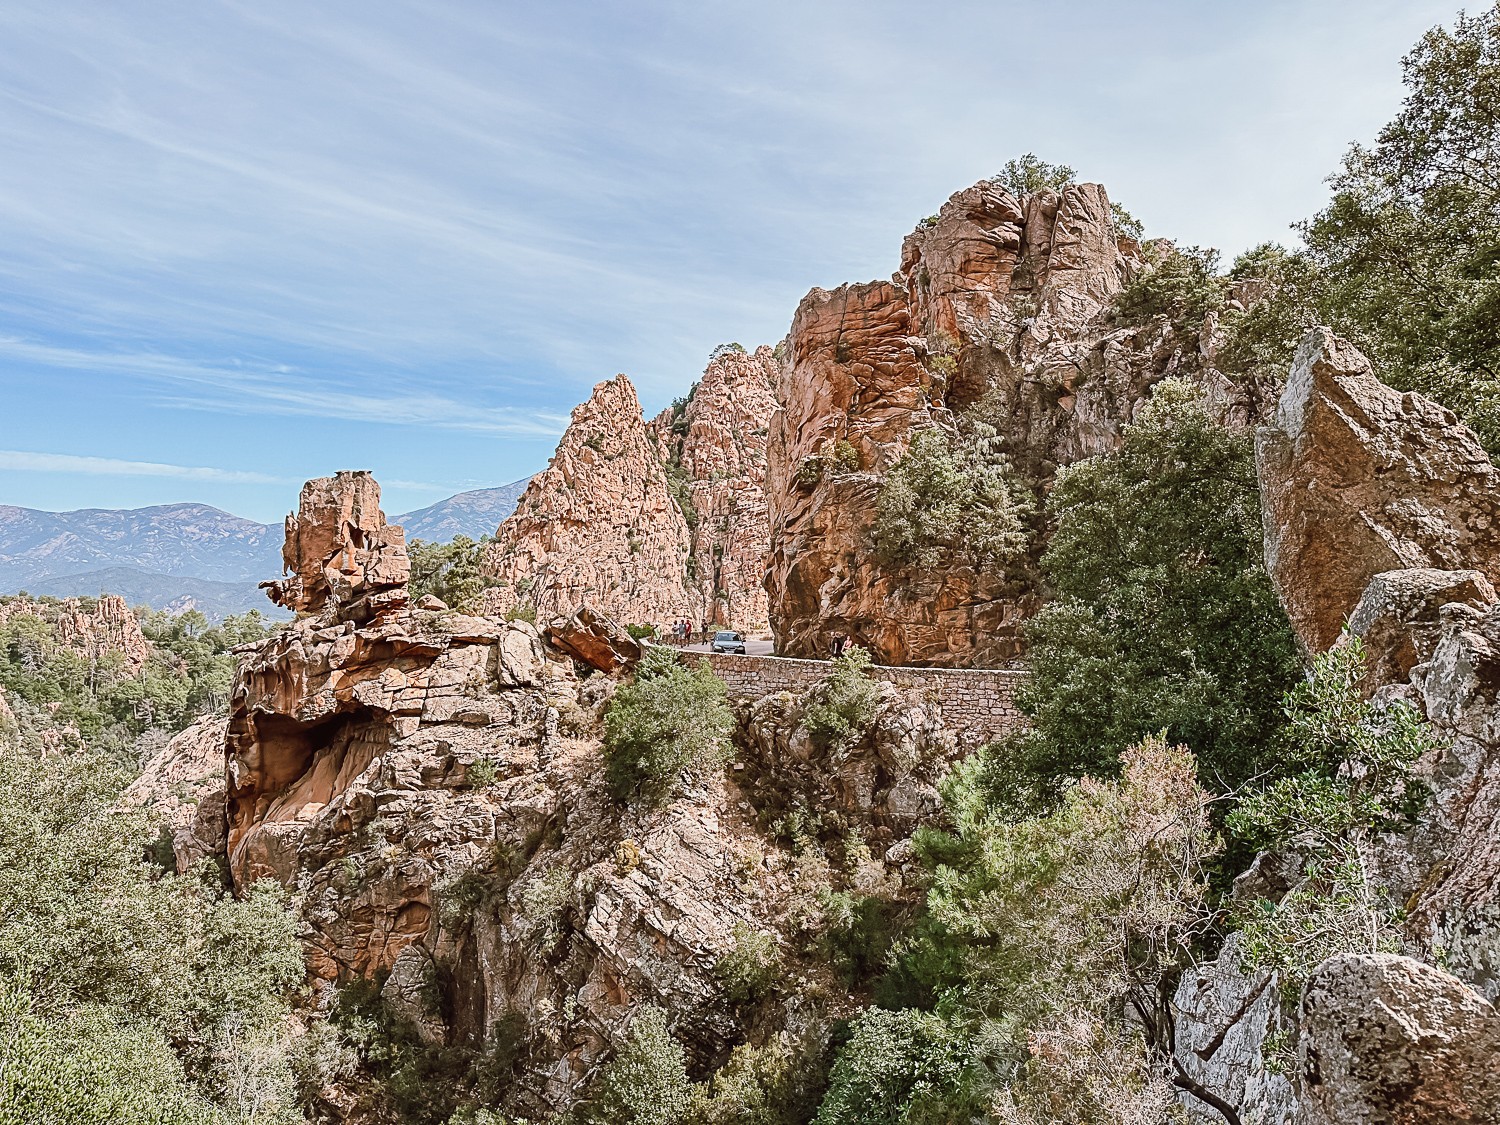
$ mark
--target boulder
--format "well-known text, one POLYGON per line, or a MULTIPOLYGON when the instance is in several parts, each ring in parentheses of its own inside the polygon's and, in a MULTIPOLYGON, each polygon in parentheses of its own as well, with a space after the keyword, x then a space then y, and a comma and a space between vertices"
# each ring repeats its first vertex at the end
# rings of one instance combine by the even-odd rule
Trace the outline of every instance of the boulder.
POLYGON ((1300 1058, 1309 1125, 1496 1125, 1500 1117, 1500 1011, 1456 977, 1411 958, 1389 954, 1343 955, 1324 961, 1307 984, 1302 1001, 1300 1058))
POLYGON ((1273 422, 1257 433, 1257 462, 1263 505, 1267 568, 1295 629, 1309 649, 1322 652, 1332 645, 1376 574, 1401 569, 1476 570, 1493 584, 1500 574, 1500 479, 1476 436, 1447 409, 1415 392, 1401 393, 1381 383, 1360 351, 1325 328, 1314 328, 1301 342, 1273 422))
POLYGON ((1480 610, 1496 603, 1496 591, 1484 574, 1474 570, 1444 571, 1424 567, 1382 572, 1374 576, 1348 619, 1349 631, 1363 640, 1367 657, 1369 681, 1372 685, 1404 685, 1415 667, 1431 658, 1440 634, 1442 606, 1458 602, 1480 610))
POLYGON ((613 673, 639 660, 642 653, 641 644, 611 619, 585 605, 566 618, 556 618, 546 628, 547 641, 562 652, 602 672, 613 673))

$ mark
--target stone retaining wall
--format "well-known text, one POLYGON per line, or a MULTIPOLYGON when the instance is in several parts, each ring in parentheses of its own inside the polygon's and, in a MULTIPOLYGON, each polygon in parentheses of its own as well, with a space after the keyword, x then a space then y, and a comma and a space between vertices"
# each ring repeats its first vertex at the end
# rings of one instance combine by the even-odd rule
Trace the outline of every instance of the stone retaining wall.
MULTIPOLYGON (((958 669, 876 666, 870 670, 875 679, 895 684, 904 690, 925 692, 940 705, 945 726, 957 733, 963 742, 973 745, 993 740, 1017 728, 1025 721, 1015 704, 1015 696, 1027 673, 1014 669, 958 669)), ((752 699, 782 691, 804 692, 828 674, 830 666, 827 660, 682 652, 681 658, 690 662, 706 660, 728 687, 731 698, 752 699)))

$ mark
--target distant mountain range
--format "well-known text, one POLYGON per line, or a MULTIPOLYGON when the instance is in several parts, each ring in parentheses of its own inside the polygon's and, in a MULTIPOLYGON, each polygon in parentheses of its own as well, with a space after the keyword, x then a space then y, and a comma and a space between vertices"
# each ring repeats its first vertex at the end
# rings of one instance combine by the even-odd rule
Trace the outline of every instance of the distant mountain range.
POLYGON ((446 542, 461 534, 474 539, 494 534, 500 523, 511 515, 531 478, 527 477, 503 486, 460 493, 430 506, 395 517, 392 521, 404 527, 407 540, 420 539, 431 542, 446 542))
MULTIPOLYGON (((203 504, 183 503, 128 510, 90 509, 56 513, 0 504, 0 593, 28 592, 62 597, 116 592, 131 602, 176 612, 196 608, 212 619, 252 609, 279 616, 256 584, 281 574, 282 524, 261 524, 203 504)), ((504 486, 461 493, 425 508, 391 518, 406 528, 408 538, 443 542, 461 534, 476 538, 492 533, 513 510, 530 477, 504 486)))

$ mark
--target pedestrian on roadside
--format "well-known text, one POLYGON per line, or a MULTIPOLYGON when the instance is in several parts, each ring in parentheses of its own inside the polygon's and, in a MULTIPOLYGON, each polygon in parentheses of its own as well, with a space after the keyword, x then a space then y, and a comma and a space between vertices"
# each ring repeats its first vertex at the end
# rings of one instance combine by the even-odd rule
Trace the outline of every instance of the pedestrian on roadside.
POLYGON ((832 636, 830 646, 831 658, 836 659, 842 656, 847 642, 847 636, 841 632, 835 632, 832 636))
POLYGON ((708 644, 710 639, 711 626, 709 622, 705 620, 702 624, 701 635, 701 643, 708 644))

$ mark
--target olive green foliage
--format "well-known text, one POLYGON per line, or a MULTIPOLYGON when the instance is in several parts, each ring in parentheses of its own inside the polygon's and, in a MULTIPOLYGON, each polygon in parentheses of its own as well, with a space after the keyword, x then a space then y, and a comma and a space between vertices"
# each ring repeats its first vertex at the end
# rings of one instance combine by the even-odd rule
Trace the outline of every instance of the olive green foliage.
POLYGON ((694 1099, 694 1088, 687 1076, 684 1050, 669 1030, 666 1012, 647 1004, 634 1016, 630 1038, 596 1079, 578 1116, 581 1125, 676 1125, 686 1121, 694 1099))
POLYGON ((1399 949, 1395 905, 1371 879, 1368 855, 1376 835, 1409 827, 1427 792, 1412 776, 1413 762, 1435 744, 1432 733, 1414 707, 1401 699, 1375 703, 1364 698, 1365 654, 1359 639, 1346 634, 1341 645, 1314 658, 1313 675, 1287 695, 1286 761, 1299 771, 1273 782, 1244 798, 1230 818, 1235 828, 1258 847, 1286 849, 1302 860, 1301 881, 1277 902, 1261 899, 1240 914, 1248 962, 1277 970, 1286 989, 1296 992, 1315 966, 1334 953, 1399 949))
POLYGON ((1301 676, 1295 641, 1263 568, 1259 500, 1250 434, 1218 425, 1191 386, 1167 381, 1124 434, 1121 450, 1064 469, 1047 505, 1056 527, 1041 562, 1052 599, 1029 625, 1028 680, 1018 699, 1033 728, 1010 739, 997 757, 996 782, 1023 777, 1046 791, 1066 777, 1113 772, 1119 752, 1153 731, 1193 748, 1208 781, 1224 792, 1276 766, 1282 695, 1301 676))
POLYGON ((492 540, 487 536, 477 541, 460 534, 445 544, 415 539, 408 545, 411 563, 410 593, 413 600, 429 594, 437 597, 452 609, 466 613, 475 612, 485 590, 497 584, 480 571, 485 546, 492 540))
POLYGON ((888 1011, 876 1008, 867 1010, 854 1022, 850 1041, 840 1053, 830 1075, 830 1086, 815 1119, 816 1125, 935 1125, 965 1118, 958 1113, 977 1109, 973 1095, 973 1044, 956 1023, 916 1010, 888 1011))
POLYGON ((290 993, 305 972, 295 927, 279 886, 258 883, 239 901, 199 878, 168 876, 142 860, 142 844, 149 834, 144 817, 113 806, 126 775, 105 756, 85 751, 46 755, 0 744, 0 968, 0 1121, 24 1106, 32 1121, 298 1121, 288 1045, 279 1039, 290 993), (76 1081, 88 1068, 90 1082, 76 1081))
POLYGON ((878 694, 878 687, 868 674, 872 664, 868 650, 856 645, 850 647, 832 663, 829 673, 810 691, 802 722, 816 741, 826 746, 844 741, 863 730, 873 718, 878 694))
POLYGON ((1076 180, 1076 170, 1069 166, 1049 163, 1028 152, 1020 157, 1008 161, 993 178, 1014 195, 1024 196, 1043 191, 1059 191, 1076 180))
POLYGON ((695 1088, 693 1105, 687 1117, 688 1125, 803 1125, 814 1117, 827 1082, 829 1066, 827 1044, 820 1036, 808 1035, 801 1042, 779 1037, 759 1047, 747 1044, 737 1047, 707 1085, 695 1088))
MULTIPOLYGON (((513 1011, 501 1015, 482 1042, 433 1045, 424 1041, 410 1021, 382 999, 379 980, 360 980, 341 987, 330 1023, 339 1053, 350 1053, 364 1073, 357 1074, 361 1114, 372 1120, 392 1120, 405 1125, 442 1125, 446 1122, 501 1124, 505 1119, 487 1111, 503 1102, 513 1083, 516 1065, 525 1053, 525 1018, 513 1011)), ((351 1078, 349 1063, 335 1060, 332 1070, 351 1078)), ((433 981, 433 1003, 439 1002, 443 984, 433 981)), ((313 1075, 314 1082, 328 1079, 327 1072, 313 1075)))
POLYGON ((729 342, 716 346, 711 352, 709 358, 710 364, 728 354, 747 354, 747 349, 741 344, 737 342, 729 342))
POLYGON ((1177 247, 1165 240, 1147 244, 1145 251, 1148 266, 1115 297, 1114 316, 1119 323, 1144 326, 1160 316, 1165 316, 1178 335, 1188 338, 1196 336, 1208 314, 1222 309, 1225 298, 1225 279, 1217 273, 1218 258, 1217 251, 1195 247, 1177 247))
POLYGON ((715 968, 726 997, 733 1003, 752 1003, 769 994, 774 988, 781 974, 782 956, 774 935, 756 929, 745 922, 737 922, 733 928, 734 948, 719 958, 715 968))
POLYGON ((1229 372, 1253 377, 1271 384, 1285 380, 1291 358, 1309 326, 1325 321, 1339 322, 1318 304, 1320 296, 1316 269, 1305 254, 1268 241, 1241 254, 1235 260, 1228 274, 1230 295, 1239 294, 1238 308, 1231 306, 1224 312, 1225 341, 1219 351, 1218 364, 1229 372))
POLYGON ((724 683, 713 674, 706 660, 691 668, 679 662, 673 649, 650 645, 636 668, 635 681, 619 688, 611 699, 604 722, 607 781, 616 798, 660 805, 672 795, 684 775, 703 775, 723 764, 733 754, 730 739, 736 725, 724 683))
POLYGON ((1208 815, 1209 796, 1196 781, 1193 756, 1154 737, 1126 751, 1118 781, 1084 780, 1066 791, 1056 811, 1015 820, 993 803, 982 759, 970 758, 942 786, 950 829, 920 832, 917 844, 931 871, 926 917, 902 953, 908 971, 928 982, 934 999, 929 1011, 866 1012, 839 1057, 818 1121, 938 1122, 968 1119, 978 1106, 1009 1105, 1009 1120, 1123 1121, 1127 1116, 1026 1116, 1061 1087, 1077 1087, 1079 1102, 1115 1108, 1161 1097, 1159 1071, 1171 1045, 1171 1020, 1165 1002, 1193 936, 1204 923, 1205 868, 1217 848, 1208 815), (1058 1073, 1064 1063, 1077 1069, 1067 1082, 1058 1073), (1059 1049, 1038 1055, 1037 1044, 1051 1042, 1059 1049))
POLYGON ((1353 146, 1332 182, 1334 193, 1328 206, 1299 229, 1317 270, 1324 304, 1339 315, 1377 364, 1383 378, 1402 389, 1423 390, 1455 410, 1478 431, 1492 453, 1500 449, 1500 108, 1500 6, 1472 16, 1460 15, 1451 29, 1430 30, 1402 62, 1407 96, 1399 115, 1379 132, 1373 147, 1353 146))
MULTIPOLYGON (((215 627, 197 610, 175 616, 146 610, 139 611, 142 632, 153 648, 143 669, 130 671, 122 653, 89 654, 60 642, 58 622, 66 609, 56 598, 26 599, 33 612, 15 613, 0 625, 0 686, 19 711, 46 712, 48 723, 76 728, 85 742, 96 748, 121 751, 146 730, 178 731, 200 716, 227 703, 234 672, 233 646, 262 638, 270 631, 267 623, 257 611, 227 618, 215 627)), ((93 611, 93 599, 78 599, 84 613, 93 611)))
POLYGON ((1142 239, 1144 235, 1144 224, 1119 203, 1111 202, 1111 211, 1115 229, 1117 234, 1138 240, 1142 239))
POLYGON ((943 564, 961 563, 1001 571, 1023 559, 1030 542, 1030 523, 1035 507, 1032 496, 1003 453, 998 429, 973 417, 965 420, 954 438, 934 428, 920 432, 913 439, 908 453, 882 478, 877 500, 877 513, 872 532, 876 553, 885 563, 928 569, 943 564))

